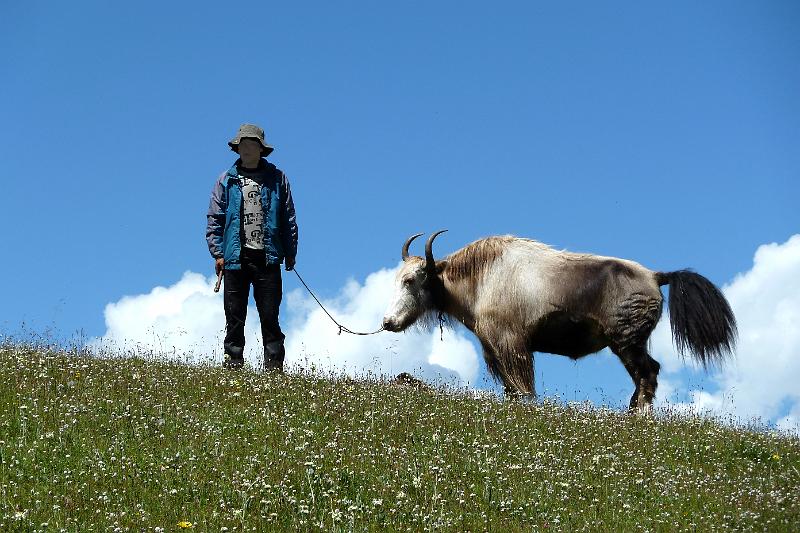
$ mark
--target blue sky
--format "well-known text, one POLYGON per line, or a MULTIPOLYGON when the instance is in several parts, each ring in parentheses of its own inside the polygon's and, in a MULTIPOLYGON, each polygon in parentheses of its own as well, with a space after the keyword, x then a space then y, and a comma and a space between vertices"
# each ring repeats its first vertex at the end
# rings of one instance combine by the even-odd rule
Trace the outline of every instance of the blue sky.
MULTIPOLYGON (((81 329, 91 338, 107 332, 106 304, 178 283, 186 271, 210 275, 212 266, 204 240, 205 214, 213 179, 234 160, 226 144, 242 121, 262 124, 276 149, 271 159, 289 175, 295 195, 301 236, 298 269, 323 298, 338 299, 350 279, 362 284, 369 275, 396 266, 403 240, 414 232, 450 228, 436 243, 439 256, 483 236, 508 233, 534 238, 561 248, 631 258, 656 271, 692 267, 722 287, 752 268, 758 246, 786 242, 800 230, 798 203, 800 170, 800 5, 795 2, 674 2, 667 4, 572 2, 416 2, 288 3, 242 2, 224 8, 215 2, 33 2, 5 4, 0 10, 0 111, 4 126, 0 131, 7 244, 0 266, 4 286, 0 316, 0 331, 51 329, 66 337, 81 329)), ((621 402, 630 394, 630 381, 617 361, 605 356, 576 363, 541 355, 536 377, 568 399, 621 402)), ((689 370, 678 374, 679 390, 717 386, 689 370)), ((286 294, 300 285, 287 275, 286 294)))

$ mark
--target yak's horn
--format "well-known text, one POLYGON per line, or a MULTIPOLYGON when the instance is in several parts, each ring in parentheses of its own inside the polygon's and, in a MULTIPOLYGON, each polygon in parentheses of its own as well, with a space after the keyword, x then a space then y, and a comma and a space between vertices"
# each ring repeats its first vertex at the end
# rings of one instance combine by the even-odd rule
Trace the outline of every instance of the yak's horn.
POLYGON ((409 247, 412 241, 423 234, 424 233, 419 233, 417 234, 412 236, 408 238, 408 239, 405 243, 402 248, 402 260, 404 261, 408 258, 409 254, 409 247))
POLYGON ((434 240, 438 235, 449 230, 440 230, 435 233, 431 235, 427 241, 425 249, 426 259, 426 269, 430 274, 435 275, 436 271, 435 259, 434 259, 432 251, 432 245, 434 240))

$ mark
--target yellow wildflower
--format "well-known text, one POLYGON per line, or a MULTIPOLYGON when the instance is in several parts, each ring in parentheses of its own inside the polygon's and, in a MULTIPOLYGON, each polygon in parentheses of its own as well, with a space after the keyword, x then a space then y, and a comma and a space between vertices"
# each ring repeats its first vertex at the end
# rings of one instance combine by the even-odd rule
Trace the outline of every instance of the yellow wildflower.
POLYGON ((193 526, 193 524, 191 522, 187 521, 182 521, 177 524, 179 528, 184 529, 192 528, 193 526))

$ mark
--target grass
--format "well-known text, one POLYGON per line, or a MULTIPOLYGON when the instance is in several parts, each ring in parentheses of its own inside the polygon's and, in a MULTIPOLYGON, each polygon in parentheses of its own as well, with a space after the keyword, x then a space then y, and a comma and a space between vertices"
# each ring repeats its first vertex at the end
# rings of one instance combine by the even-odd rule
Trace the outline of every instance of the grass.
POLYGON ((734 427, 711 420, 662 412, 645 416, 547 402, 528 404, 491 397, 477 398, 464 391, 416 388, 367 379, 355 380, 298 373, 282 376, 164 363, 137 358, 90 358, 26 345, 0 346, 0 530, 5 531, 307 531, 755 531, 793 531, 800 522, 800 439, 757 428, 734 427))

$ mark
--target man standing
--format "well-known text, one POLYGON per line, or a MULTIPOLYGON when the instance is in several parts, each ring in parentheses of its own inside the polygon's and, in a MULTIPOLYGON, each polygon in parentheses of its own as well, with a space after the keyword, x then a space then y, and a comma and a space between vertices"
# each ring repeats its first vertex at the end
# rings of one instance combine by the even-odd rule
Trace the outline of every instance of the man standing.
POLYGON ((266 143, 263 129, 253 124, 243 124, 228 145, 239 157, 232 167, 218 178, 212 191, 207 218, 207 242, 215 263, 216 272, 224 271, 224 307, 226 319, 226 333, 224 341, 225 368, 242 368, 245 341, 244 328, 251 284, 260 320, 264 350, 264 371, 282 371, 285 354, 283 334, 280 327, 278 314, 282 295, 280 264, 285 261, 285 270, 294 269, 298 238, 295 210, 289 183, 284 173, 265 159, 273 151, 273 147, 266 143))

